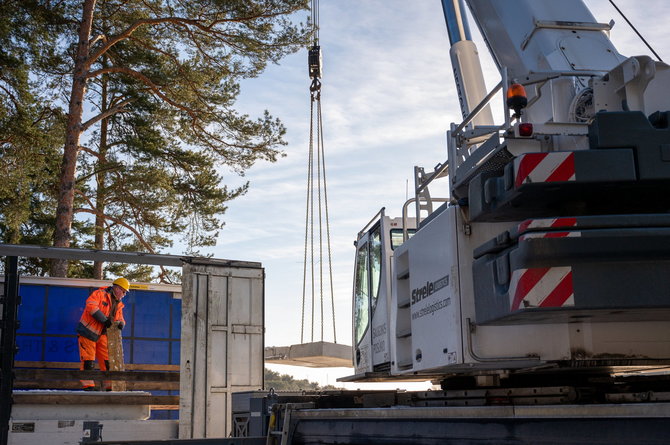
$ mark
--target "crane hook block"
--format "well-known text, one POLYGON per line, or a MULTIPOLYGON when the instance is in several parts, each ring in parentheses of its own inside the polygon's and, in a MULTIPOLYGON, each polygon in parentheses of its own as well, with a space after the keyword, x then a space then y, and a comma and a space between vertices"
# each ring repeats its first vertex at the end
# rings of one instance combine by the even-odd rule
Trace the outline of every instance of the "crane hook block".
POLYGON ((309 75, 311 79, 317 79, 321 77, 322 64, 320 46, 315 45, 309 49, 308 55, 309 75))

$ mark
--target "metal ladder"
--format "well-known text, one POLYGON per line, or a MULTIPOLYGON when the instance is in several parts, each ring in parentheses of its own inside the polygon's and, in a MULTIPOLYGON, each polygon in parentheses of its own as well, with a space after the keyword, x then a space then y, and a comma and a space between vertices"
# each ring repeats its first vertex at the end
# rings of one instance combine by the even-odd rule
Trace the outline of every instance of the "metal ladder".
POLYGON ((294 403, 276 404, 272 406, 271 416, 268 425, 268 431, 266 441, 266 445, 289 445, 289 436, 292 411, 302 409, 314 409, 316 405, 312 402, 308 402, 306 403, 294 403))

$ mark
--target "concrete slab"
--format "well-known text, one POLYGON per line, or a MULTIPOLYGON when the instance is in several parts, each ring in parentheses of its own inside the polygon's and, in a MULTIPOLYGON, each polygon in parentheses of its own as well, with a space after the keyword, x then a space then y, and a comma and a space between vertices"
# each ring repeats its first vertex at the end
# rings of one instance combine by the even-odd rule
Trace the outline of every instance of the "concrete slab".
POLYGON ((352 360, 352 350, 351 346, 341 344, 326 342, 313 342, 311 343, 296 344, 291 346, 269 347, 265 347, 265 362, 270 363, 317 368, 336 367, 353 367, 352 360))
POLYGON ((14 403, 12 407, 11 418, 15 420, 27 419, 32 420, 68 420, 72 419, 85 420, 145 420, 149 418, 152 404, 162 400, 146 392, 106 392, 92 391, 88 392, 80 391, 55 391, 34 390, 30 391, 13 391, 14 403))

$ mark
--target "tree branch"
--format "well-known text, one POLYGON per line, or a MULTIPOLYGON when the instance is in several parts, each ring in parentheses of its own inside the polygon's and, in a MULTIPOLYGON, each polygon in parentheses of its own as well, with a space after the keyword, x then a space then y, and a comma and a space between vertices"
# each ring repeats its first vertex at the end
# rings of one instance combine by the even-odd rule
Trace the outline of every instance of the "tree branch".
POLYGON ((97 115, 81 125, 81 131, 84 132, 94 124, 115 114, 126 111, 124 108, 125 106, 133 101, 131 99, 127 99, 115 106, 110 108, 104 112, 97 115))
POLYGON ((120 67, 111 67, 107 68, 103 68, 95 71, 89 72, 87 76, 89 78, 98 76, 102 74, 111 73, 121 73, 137 79, 144 84, 157 96, 174 107, 186 112, 193 117, 195 117, 197 113, 192 109, 176 102, 171 99, 160 90, 160 86, 156 85, 153 81, 143 74, 130 68, 120 67))
POLYGON ((119 163, 110 163, 110 164, 104 167, 100 168, 85 176, 81 177, 76 180, 77 183, 81 183, 96 175, 101 172, 118 170, 123 165, 119 163))
POLYGON ((102 40, 103 42, 107 40, 106 36, 103 34, 99 34, 94 38, 89 41, 89 47, 91 47, 97 43, 97 41, 102 40))
POLYGON ((266 10, 247 16, 207 21, 199 19, 188 19, 180 17, 165 17, 150 19, 142 19, 135 22, 118 35, 107 39, 103 45, 96 51, 91 54, 86 61, 85 66, 89 67, 99 58, 117 43, 126 39, 142 26, 148 25, 148 26, 166 23, 177 24, 183 26, 192 26, 201 30, 210 35, 225 36, 226 34, 213 30, 218 24, 234 22, 241 23, 248 22, 263 18, 272 18, 287 14, 300 9, 294 8, 290 10, 282 10, 272 13, 266 10))
POLYGON ((14 104, 15 108, 18 109, 20 108, 20 101, 16 98, 14 94, 6 88, 4 86, 0 85, 0 89, 1 89, 9 96, 11 100, 14 104))
MULTIPOLYGON (((189 77, 185 74, 181 63, 175 55, 147 43, 141 40, 131 37, 128 39, 145 48, 162 54, 171 60, 177 68, 180 74, 182 72, 182 78, 191 86, 191 90, 196 96, 199 102, 204 106, 208 106, 207 102, 201 93, 199 88, 195 86, 189 77)), ((209 59, 212 63, 216 63, 215 59, 208 55, 201 49, 199 44, 197 42, 196 45, 201 54, 209 59)), ((185 32, 190 32, 187 27, 185 32)))
POLYGON ((146 19, 142 19, 135 22, 118 35, 107 39, 107 42, 87 58, 86 65, 90 67, 93 63, 112 47, 116 44, 126 39, 134 33, 139 28, 144 25, 154 25, 164 23, 183 23, 195 22, 197 21, 175 17, 164 17, 166 18, 146 19))
MULTIPOLYGON (((156 254, 156 252, 153 248, 136 229, 122 220, 106 214, 103 212, 98 211, 92 208, 80 208, 75 210, 75 213, 87 213, 99 216, 104 219, 111 221, 123 227, 133 233, 137 239, 149 252, 149 253, 156 254)), ((86 199, 90 206, 92 204, 90 200, 86 199)), ((77 191, 79 195, 83 195, 83 192, 77 191)))
POLYGON ((79 151, 82 151, 91 155, 99 159, 99 161, 101 157, 100 153, 88 147, 79 145, 79 151))

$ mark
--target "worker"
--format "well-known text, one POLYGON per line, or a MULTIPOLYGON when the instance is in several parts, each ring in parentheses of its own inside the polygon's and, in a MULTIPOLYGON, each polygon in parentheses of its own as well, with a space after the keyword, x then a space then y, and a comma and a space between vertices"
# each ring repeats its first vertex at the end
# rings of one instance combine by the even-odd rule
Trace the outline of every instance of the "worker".
MULTIPOLYGON (((81 362, 80 370, 94 370, 94 360, 98 359, 100 370, 109 370, 109 361, 107 335, 107 329, 123 329, 125 322, 123 315, 123 306, 122 299, 129 289, 129 283, 126 278, 120 277, 113 281, 111 286, 102 287, 96 290, 87 298, 85 307, 76 330, 78 334, 78 342, 81 362)), ((95 383, 91 380, 81 380, 84 390, 95 390, 95 383)), ((103 382, 107 391, 111 391, 111 382, 103 382)))

